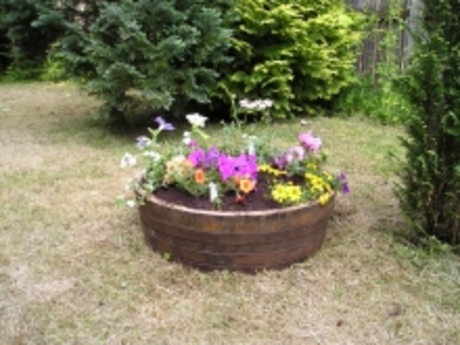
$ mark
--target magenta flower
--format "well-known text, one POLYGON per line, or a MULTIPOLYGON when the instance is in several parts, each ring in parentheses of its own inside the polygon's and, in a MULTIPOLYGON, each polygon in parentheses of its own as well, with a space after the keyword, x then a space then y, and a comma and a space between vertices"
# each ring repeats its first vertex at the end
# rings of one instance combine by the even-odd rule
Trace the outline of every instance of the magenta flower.
POLYGON ((312 131, 308 131, 310 132, 300 134, 298 138, 301 144, 306 150, 310 151, 315 154, 318 153, 319 150, 322 144, 322 142, 320 138, 319 137, 315 137, 312 135, 312 131))
POLYGON ((159 129, 158 130, 160 131, 164 130, 171 131, 175 129, 173 125, 169 123, 168 123, 161 117, 159 116, 155 118, 155 123, 156 121, 159 125, 159 129))
POLYGON ((229 156, 223 153, 220 153, 217 160, 218 169, 221 175, 222 182, 223 181, 227 181, 234 173, 235 166, 234 165, 234 160, 229 156))
POLYGON ((193 167, 195 167, 203 165, 205 158, 206 152, 202 149, 198 149, 193 151, 188 155, 187 159, 191 162, 191 163, 193 167))
POLYGON ((258 168, 255 155, 251 155, 243 154, 237 157, 230 156, 220 153, 217 160, 218 169, 221 175, 221 180, 226 181, 231 177, 243 177, 247 176, 255 181, 257 173, 257 168, 258 168))
POLYGON ((202 167, 207 168, 211 167, 216 164, 219 156, 219 151, 216 147, 212 147, 207 151, 206 151, 202 149, 197 149, 193 151, 189 154, 187 158, 191 162, 193 167, 201 166, 202 167))
POLYGON ((254 155, 246 154, 242 154, 234 159, 235 161, 235 168, 234 175, 237 176, 242 177, 246 177, 246 176, 253 180, 256 179, 257 171, 258 165, 257 167, 256 156, 254 155))

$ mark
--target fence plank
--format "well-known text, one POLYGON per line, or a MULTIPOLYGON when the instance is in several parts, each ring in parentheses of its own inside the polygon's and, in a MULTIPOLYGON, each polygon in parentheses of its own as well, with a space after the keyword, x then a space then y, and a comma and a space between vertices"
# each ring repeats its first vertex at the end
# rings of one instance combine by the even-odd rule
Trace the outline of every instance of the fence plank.
POLYGON ((397 34, 398 36, 395 42, 394 48, 389 48, 389 51, 393 51, 397 58, 398 65, 402 70, 406 66, 408 56, 412 48, 414 43, 411 37, 410 32, 416 29, 416 19, 419 14, 421 0, 345 0, 355 10, 362 12, 366 15, 376 15, 377 19, 373 27, 369 28, 370 35, 366 38, 361 47, 361 51, 356 62, 356 68, 358 72, 366 73, 375 78, 378 64, 384 58, 385 50, 381 45, 384 38, 386 30, 394 30, 398 31, 398 22, 389 20, 388 12, 391 6, 400 6, 399 17, 407 26, 409 29, 400 30, 397 34))

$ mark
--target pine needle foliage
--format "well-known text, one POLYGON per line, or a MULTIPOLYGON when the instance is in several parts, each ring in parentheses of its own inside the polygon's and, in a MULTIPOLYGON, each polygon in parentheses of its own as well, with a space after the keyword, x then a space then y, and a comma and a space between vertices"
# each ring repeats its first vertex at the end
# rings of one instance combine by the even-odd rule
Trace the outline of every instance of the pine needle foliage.
POLYGON ((274 102, 273 116, 277 118, 289 117, 302 112, 315 112, 315 106, 322 102, 329 100, 354 79, 354 66, 357 54, 356 48, 361 38, 362 17, 355 11, 350 10, 342 0, 295 0, 291 1, 277 0, 236 0, 236 8, 241 20, 234 30, 233 45, 235 59, 230 72, 221 85, 228 93, 240 98, 271 98, 274 102))
POLYGON ((460 244, 460 31, 460 3, 456 0, 423 0, 424 9, 416 36, 417 46, 406 74, 399 80, 398 87, 410 103, 412 112, 405 126, 407 134, 403 142, 407 152, 406 162, 402 175, 402 183, 398 189, 398 194, 403 211, 411 221, 413 238, 417 240, 433 236, 451 244, 460 244))
POLYGON ((40 15, 40 8, 45 7, 52 7, 56 2, 56 0, 0 0, 0 35, 4 35, 0 39, 0 55, 2 55, 5 66, 11 64, 10 68, 20 70, 25 77, 28 73, 33 78, 38 72, 33 69, 38 69, 45 60, 51 46, 62 33, 58 27, 51 25, 45 27, 34 24, 40 15))
POLYGON ((222 67, 230 62, 227 52, 230 47, 231 32, 227 25, 234 17, 233 0, 123 0, 116 3, 109 3, 102 7, 98 16, 87 33, 74 25, 69 25, 69 33, 59 44, 59 56, 66 61, 70 74, 86 83, 91 92, 104 100, 108 111, 114 118, 128 116, 141 107, 149 114, 166 111, 174 115, 183 115, 184 107, 191 103, 204 104, 210 102, 209 95, 216 84, 222 67))

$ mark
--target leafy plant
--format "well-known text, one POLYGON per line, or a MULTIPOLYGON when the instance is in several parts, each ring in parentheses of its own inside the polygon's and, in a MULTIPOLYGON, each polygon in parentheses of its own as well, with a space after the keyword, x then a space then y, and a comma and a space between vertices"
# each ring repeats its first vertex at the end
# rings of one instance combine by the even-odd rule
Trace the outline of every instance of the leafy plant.
POLYGON ((60 57, 65 60, 72 75, 84 81, 92 93, 104 99, 108 112, 116 119, 120 119, 140 108, 148 114, 167 110, 173 114, 182 113, 185 107, 191 103, 205 104, 209 102, 210 91, 214 88, 222 66, 230 62, 226 52, 230 46, 230 31, 226 25, 233 19, 232 0, 220 0, 208 1, 202 0, 162 1, 144 0, 136 2, 125 0, 120 2, 107 4, 102 7, 89 32, 73 27, 73 33, 62 40, 59 45, 60 57))
POLYGON ((7 56, 8 68, 6 64, 5 65, 8 80, 20 80, 36 78, 41 72, 41 67, 45 60, 52 45, 63 32, 60 28, 54 25, 42 26, 36 26, 35 21, 39 18, 41 9, 48 7, 52 7, 58 2, 55 0, 0 0, 0 32, 4 32, 7 39, 0 47, 0 54, 7 56))
POLYGON ((401 75, 401 62, 400 51, 402 32, 406 29, 405 19, 402 15, 406 2, 399 0, 389 0, 384 10, 376 11, 371 9, 365 10, 366 24, 368 31, 367 38, 372 39, 376 45, 373 65, 364 70, 354 83, 344 89, 335 101, 335 109, 346 115, 363 115, 383 123, 402 123, 408 115, 409 107, 406 101, 395 88, 394 81, 401 75))
POLYGON ((266 1, 262 0, 236 0, 236 9, 241 18, 235 27, 233 38, 233 54, 235 59, 221 84, 222 97, 228 99, 232 97, 241 98, 245 96, 254 99, 268 97, 276 102, 271 115, 276 118, 282 118, 289 114, 293 116, 301 112, 315 112, 319 104, 329 100, 354 79, 355 48, 361 37, 360 28, 361 16, 354 11, 347 10, 343 1, 333 0, 316 1, 298 0, 288 2, 281 0, 266 1))
POLYGON ((402 173, 402 185, 397 189, 403 211, 412 222, 413 226, 412 233, 415 239, 434 236, 441 240, 454 244, 460 244, 460 177, 458 173, 460 164, 460 78, 460 37, 457 33, 460 22, 460 4, 453 0, 424 0, 424 11, 416 34, 417 47, 412 57, 408 71, 400 80, 399 85, 401 92, 411 105, 411 113, 406 123, 407 136, 403 141, 407 151, 406 164, 402 173))
MULTIPOLYGON (((254 136, 244 136, 244 147, 228 146, 213 140, 203 130, 207 118, 195 113, 185 116, 191 126, 191 131, 184 133, 182 144, 168 150, 157 141, 158 135, 165 130, 174 130, 173 126, 158 116, 156 120, 159 126, 156 130, 149 129, 151 136, 138 138, 138 147, 142 150, 143 169, 137 177, 130 182, 130 187, 137 194, 137 202, 141 203, 153 193, 161 189, 180 189, 196 197, 209 197, 210 201, 219 209, 224 196, 233 196, 236 203, 243 205, 246 199, 252 195, 268 193, 263 196, 283 207, 308 202, 317 202, 322 205, 328 203, 338 189, 349 192, 345 175, 334 176, 323 169, 326 157, 320 153, 322 142, 320 138, 314 137, 311 131, 302 133, 298 137, 299 143, 284 151, 265 145, 257 146, 258 138, 254 136)), ((132 155, 126 152, 121 161, 121 167, 134 166, 138 160, 132 155)), ((128 200, 127 204, 132 207, 136 205, 135 200, 128 200)), ((242 131, 241 125, 237 130, 242 131)))

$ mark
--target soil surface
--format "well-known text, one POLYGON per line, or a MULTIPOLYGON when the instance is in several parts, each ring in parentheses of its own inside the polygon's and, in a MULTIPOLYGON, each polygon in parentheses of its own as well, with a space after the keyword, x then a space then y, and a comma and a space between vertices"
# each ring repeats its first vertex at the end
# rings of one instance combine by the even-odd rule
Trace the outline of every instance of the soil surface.
MULTIPOLYGON (((258 174, 258 182, 254 190, 248 194, 244 195, 242 199, 237 199, 235 192, 230 192, 223 196, 219 211, 250 211, 276 209, 282 208, 283 206, 269 199, 270 191, 268 182, 263 174, 258 174)), ((207 210, 217 210, 216 205, 210 202, 209 197, 210 196, 196 197, 181 189, 172 186, 166 189, 158 189, 154 194, 156 197, 165 201, 171 203, 191 208, 207 210)))

